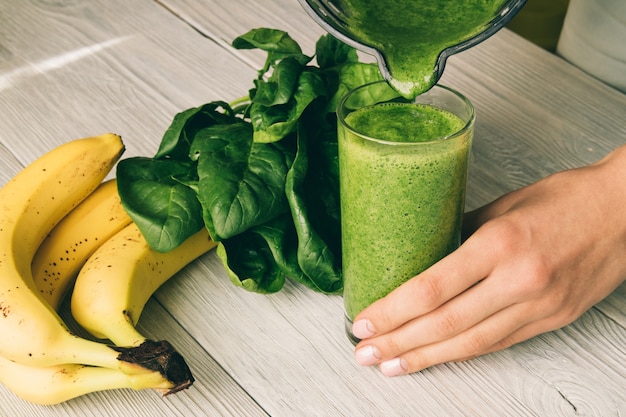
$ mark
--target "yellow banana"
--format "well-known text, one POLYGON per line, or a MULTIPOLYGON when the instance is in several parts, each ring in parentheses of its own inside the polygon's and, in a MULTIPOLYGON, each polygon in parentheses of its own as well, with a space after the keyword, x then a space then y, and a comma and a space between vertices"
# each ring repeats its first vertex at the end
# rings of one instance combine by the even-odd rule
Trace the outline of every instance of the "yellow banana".
POLYGON ((37 251, 32 262, 32 271, 35 284, 44 299, 56 310, 71 287, 81 267, 95 250, 109 238, 132 221, 122 206, 117 190, 117 181, 113 179, 103 183, 65 217, 59 223, 45 239, 37 251))
POLYGON ((0 189, 0 335, 0 355, 10 360, 29 365, 42 366, 76 362, 113 367, 117 367, 115 351, 103 345, 77 338, 70 333, 54 310, 39 296, 32 277, 31 262, 36 250, 55 224, 59 221, 97 187, 119 158, 124 148, 118 135, 104 135, 69 142, 54 149, 32 162, 0 189))
POLYGON ((158 252, 151 249, 134 223, 123 229, 98 248, 85 264, 78 275, 71 297, 71 307, 72 315, 79 324, 96 337, 110 340, 118 346, 136 346, 146 340, 136 329, 135 326, 145 305, 152 294, 165 282, 185 266, 201 255, 216 246, 204 228, 184 242, 178 247, 168 252, 158 252))
MULTIPOLYGON (((51 229, 98 186, 110 171, 123 152, 124 146, 119 136, 112 134, 104 135, 71 141, 54 149, 40 157, 26 167, 0 189, 0 336, 0 356, 17 363, 33 367, 42 367, 73 363, 116 369, 128 374, 153 373, 156 369, 166 376, 165 369, 153 367, 159 365, 159 352, 152 352, 152 363, 146 364, 146 348, 136 352, 125 351, 97 342, 81 338, 71 333, 57 313, 41 296, 35 285, 32 274, 31 265, 35 252, 51 229)), ((169 383, 164 375, 158 385, 170 385, 175 391, 181 386, 188 386, 193 379, 183 361, 182 379, 169 383)))
POLYGON ((88 366, 77 364, 68 364, 45 367, 34 367, 18 364, 0 356, 0 382, 20 398, 33 403, 43 405, 57 404, 89 393, 106 390, 129 388, 137 390, 149 388, 168 389, 172 386, 165 381, 159 372, 154 372, 129 375, 114 369, 88 366))

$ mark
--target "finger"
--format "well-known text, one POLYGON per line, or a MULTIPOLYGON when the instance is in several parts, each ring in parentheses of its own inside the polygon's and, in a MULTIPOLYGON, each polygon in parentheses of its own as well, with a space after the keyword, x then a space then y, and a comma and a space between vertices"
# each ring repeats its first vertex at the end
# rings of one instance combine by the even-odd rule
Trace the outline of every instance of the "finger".
POLYGON ((556 330, 570 324, 571 320, 563 321, 560 316, 552 316, 539 320, 528 323, 506 337, 497 342, 484 351, 485 354, 502 350, 510 347, 516 344, 523 342, 541 334, 556 330))
POLYGON ((355 317, 353 331, 356 337, 362 339, 385 333, 400 326, 410 320, 432 311, 444 303, 467 289, 488 275, 492 268, 494 262, 484 245, 471 238, 457 250, 419 275, 409 280, 385 297, 372 304, 355 317))
MULTIPOLYGON (((419 347, 436 343, 451 338, 483 321, 489 317, 511 305, 514 295, 511 287, 502 284, 499 280, 490 278, 483 281, 431 312, 411 320, 392 332, 365 341, 360 345, 375 346, 378 352, 377 359, 385 359, 392 358, 419 347)), ((362 364, 372 364, 373 358, 368 358, 362 353, 357 353, 357 360, 362 364)))
POLYGON ((486 319, 475 326, 447 340, 420 347, 392 359, 384 360, 380 363, 380 369, 386 376, 393 376, 415 372, 425 369, 433 365, 460 360, 481 355, 487 352, 499 342, 509 337, 531 321, 528 317, 528 310, 522 305, 514 305, 503 310, 486 319))
POLYGON ((533 300, 518 305, 520 309, 524 309, 527 313, 529 320, 515 331, 499 340, 479 354, 486 354, 505 349, 514 345, 532 338, 541 334, 559 329, 570 324, 579 317, 585 310, 566 308, 557 303, 555 303, 551 297, 545 297, 540 300, 533 300))

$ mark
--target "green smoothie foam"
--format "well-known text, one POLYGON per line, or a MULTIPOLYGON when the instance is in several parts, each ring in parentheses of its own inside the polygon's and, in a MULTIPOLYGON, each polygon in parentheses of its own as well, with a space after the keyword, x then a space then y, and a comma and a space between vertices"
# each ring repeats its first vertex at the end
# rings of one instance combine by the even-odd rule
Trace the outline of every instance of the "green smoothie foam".
POLYGON ((339 153, 341 180, 342 240, 344 255, 344 298, 347 315, 351 318, 374 301, 384 296, 403 282, 419 273, 458 247, 467 172, 467 162, 471 139, 466 131, 461 138, 445 138, 462 130, 466 123, 459 117, 444 110, 427 105, 399 103, 385 103, 357 110, 346 117, 345 123, 355 131, 363 135, 397 143, 391 146, 364 138, 345 128, 340 128, 339 153), (381 147, 389 147, 385 155, 381 156, 381 147))

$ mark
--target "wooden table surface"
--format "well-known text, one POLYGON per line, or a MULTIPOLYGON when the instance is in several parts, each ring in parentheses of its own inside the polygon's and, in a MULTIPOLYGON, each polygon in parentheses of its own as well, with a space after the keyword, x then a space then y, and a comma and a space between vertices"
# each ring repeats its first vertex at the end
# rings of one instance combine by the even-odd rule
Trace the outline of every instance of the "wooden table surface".
MULTIPOLYGON (((36 406, 23 401, 0 386, 0 415, 9 417, 32 416, 484 416, 626 416, 626 288, 625 284, 571 325, 502 351, 469 361, 437 366, 409 376, 386 379, 375 368, 358 367, 343 329, 341 297, 318 294, 292 283, 275 295, 252 294, 232 285, 213 251, 192 264, 165 285, 147 305, 139 326, 150 337, 170 339, 190 364, 197 381, 191 389, 162 399, 155 391, 116 390, 92 394, 55 406, 36 406)), ((246 94, 265 56, 252 51, 236 51, 229 44, 235 37, 259 26, 286 30, 312 55, 314 43, 323 32, 302 10, 297 0, 107 0, 0 0, 0 185, 43 152, 66 141, 111 131, 122 135, 127 149, 124 156, 152 156, 175 113, 214 100, 230 101, 246 94)), ((626 96, 505 29, 487 41, 449 60, 442 82, 466 94, 477 109, 476 135, 468 189, 468 210, 556 171, 591 163, 626 141, 626 96)))

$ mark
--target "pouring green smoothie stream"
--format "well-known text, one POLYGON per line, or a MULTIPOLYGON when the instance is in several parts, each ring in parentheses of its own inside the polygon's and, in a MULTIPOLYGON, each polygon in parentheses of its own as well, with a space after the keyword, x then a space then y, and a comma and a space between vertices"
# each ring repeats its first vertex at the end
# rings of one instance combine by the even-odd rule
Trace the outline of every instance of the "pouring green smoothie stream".
POLYGON ((527 0, 318 0, 299 0, 305 9, 320 25, 337 38, 377 58, 383 77, 404 97, 414 97, 434 86, 442 74, 447 58, 484 40, 499 30, 520 10, 527 0))
POLYGON ((450 253, 460 245, 469 155, 473 138, 474 110, 470 102, 458 92, 437 84, 448 56, 478 43, 498 30, 524 4, 522 0, 300 0, 307 9, 332 34, 347 43, 376 56, 384 81, 361 86, 346 95, 337 108, 338 130, 343 278, 346 333, 355 344, 359 341, 351 334, 352 321, 360 311, 450 253))

